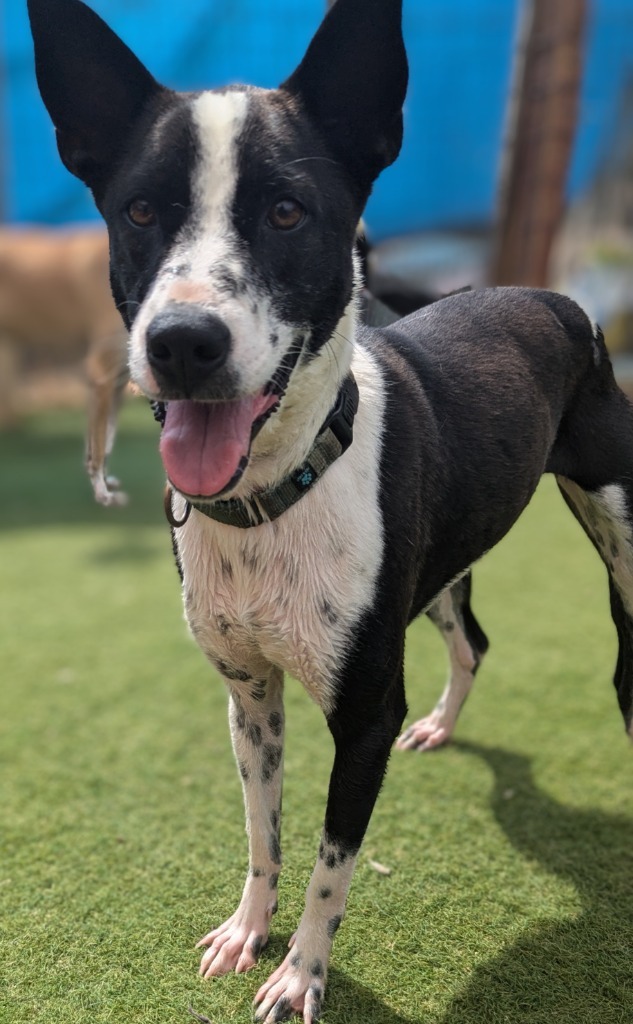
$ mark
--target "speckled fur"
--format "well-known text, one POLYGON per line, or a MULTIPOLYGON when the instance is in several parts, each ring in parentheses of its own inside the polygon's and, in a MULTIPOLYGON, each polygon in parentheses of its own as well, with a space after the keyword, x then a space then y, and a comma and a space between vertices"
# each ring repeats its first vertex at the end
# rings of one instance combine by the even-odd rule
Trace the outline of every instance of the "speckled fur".
POLYGON ((249 866, 240 903, 234 915, 200 941, 199 946, 208 947, 202 957, 200 972, 204 977, 211 977, 234 969, 239 973, 254 966, 267 939, 271 919, 277 908, 277 886, 281 865, 281 801, 283 770, 283 735, 284 729, 283 676, 277 669, 270 669, 267 675, 257 681, 247 680, 229 683, 229 718, 233 747, 243 787, 249 848, 249 866))
MULTIPOLYGON (((256 679, 265 678, 275 665, 300 680, 325 713, 333 710, 334 686, 349 651, 349 633, 372 601, 382 554, 382 528, 378 500, 378 471, 384 386, 378 369, 370 354, 357 347, 351 364, 364 399, 356 419, 354 445, 330 468, 317 487, 278 520, 249 530, 239 530, 213 521, 194 511, 176 538, 183 574, 186 615, 195 639, 210 660, 226 676, 222 664, 256 679)), ((179 513, 178 499, 173 508, 179 513)))

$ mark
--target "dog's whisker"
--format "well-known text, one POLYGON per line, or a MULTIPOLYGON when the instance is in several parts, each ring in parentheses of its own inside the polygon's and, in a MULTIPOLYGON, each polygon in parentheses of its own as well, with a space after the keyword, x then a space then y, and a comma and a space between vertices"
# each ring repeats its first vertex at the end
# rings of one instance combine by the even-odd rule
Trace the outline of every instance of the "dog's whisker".
POLYGON ((276 174, 283 173, 284 170, 290 167, 303 163, 315 161, 337 165, 338 162, 332 158, 321 156, 309 156, 295 159, 287 162, 276 169, 276 174))
POLYGON ((348 346, 352 348, 354 343, 351 338, 337 329, 329 340, 324 344, 323 348, 329 359, 334 361, 338 375, 340 376, 342 371, 339 359, 339 354, 334 344, 335 340, 342 341, 348 346))

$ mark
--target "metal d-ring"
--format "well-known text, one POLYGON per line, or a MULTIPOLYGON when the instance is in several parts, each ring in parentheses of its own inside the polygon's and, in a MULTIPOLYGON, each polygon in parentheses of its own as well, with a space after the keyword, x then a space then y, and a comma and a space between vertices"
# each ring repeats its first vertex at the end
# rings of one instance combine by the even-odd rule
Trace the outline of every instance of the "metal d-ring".
POLYGON ((164 509, 167 520, 172 528, 177 529, 183 526, 187 521, 190 515, 192 507, 190 503, 186 501, 184 514, 182 519, 179 520, 174 517, 172 502, 173 498, 173 489, 168 483, 165 488, 164 501, 164 509))

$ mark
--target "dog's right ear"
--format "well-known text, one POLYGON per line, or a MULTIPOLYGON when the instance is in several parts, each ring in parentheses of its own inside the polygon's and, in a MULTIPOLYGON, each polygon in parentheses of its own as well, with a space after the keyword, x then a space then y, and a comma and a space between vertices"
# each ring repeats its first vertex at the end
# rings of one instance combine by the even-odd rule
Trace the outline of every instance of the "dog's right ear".
POLYGON ((28 8, 35 49, 35 65, 38 84, 43 100, 55 127, 59 152, 65 166, 94 190, 111 170, 125 142, 127 132, 147 103, 163 90, 139 60, 97 14, 79 0, 28 0, 28 8))

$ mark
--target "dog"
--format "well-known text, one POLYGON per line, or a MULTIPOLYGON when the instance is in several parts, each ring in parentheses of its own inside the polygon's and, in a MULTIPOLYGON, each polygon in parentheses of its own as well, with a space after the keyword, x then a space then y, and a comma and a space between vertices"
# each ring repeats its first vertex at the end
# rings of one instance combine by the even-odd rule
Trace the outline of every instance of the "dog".
POLYGON ((322 836, 304 907, 288 956, 256 994, 256 1020, 270 1022, 301 1014, 308 1024, 319 1020, 333 939, 341 921, 356 860, 405 711, 403 659, 407 623, 426 610, 447 641, 451 681, 434 711, 400 735, 399 747, 428 749, 448 740, 488 643, 470 608, 470 567, 508 531, 528 503, 543 472, 555 473, 564 498, 608 567, 612 610, 620 645, 615 684, 626 727, 632 733, 633 619, 633 409, 615 382, 601 332, 572 300, 547 291, 512 288, 468 291, 442 300, 394 324, 372 330, 358 322, 355 232, 374 180, 399 154, 408 70, 401 28, 401 0, 337 0, 325 16, 297 69, 275 91, 239 86, 180 95, 159 85, 123 42, 81 0, 29 0, 39 86, 66 166, 89 186, 109 228, 113 293, 129 329, 131 378, 165 413, 160 449, 169 482, 168 505, 189 627, 201 649, 227 683, 232 741, 244 789, 249 846, 249 872, 236 913, 201 939, 203 977, 252 969, 268 937, 282 859, 280 843, 284 672, 296 676, 323 711, 336 745, 322 836))
POLYGON ((96 500, 105 505, 124 504, 127 498, 115 478, 107 476, 106 465, 114 441, 117 413, 128 378, 126 333, 113 301, 109 285, 108 236, 101 227, 58 230, 38 228, 21 229, 4 227, 0 232, 0 360, 3 371, 0 377, 0 420, 10 424, 20 413, 19 379, 24 365, 54 361, 74 364, 83 358, 88 389, 88 423, 86 437, 85 463, 96 500))

